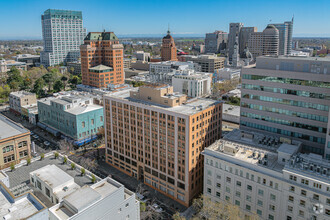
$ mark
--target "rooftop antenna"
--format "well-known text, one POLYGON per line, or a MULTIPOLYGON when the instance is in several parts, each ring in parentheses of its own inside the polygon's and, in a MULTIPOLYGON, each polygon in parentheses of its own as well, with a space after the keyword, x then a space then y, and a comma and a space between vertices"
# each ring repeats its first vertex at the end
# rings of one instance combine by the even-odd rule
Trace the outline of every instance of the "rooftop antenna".
POLYGON ((170 24, 168 22, 168 29, 167 33, 170 34, 170 24))
POLYGON ((294 15, 293 13, 292 20, 292 24, 294 20, 294 15))

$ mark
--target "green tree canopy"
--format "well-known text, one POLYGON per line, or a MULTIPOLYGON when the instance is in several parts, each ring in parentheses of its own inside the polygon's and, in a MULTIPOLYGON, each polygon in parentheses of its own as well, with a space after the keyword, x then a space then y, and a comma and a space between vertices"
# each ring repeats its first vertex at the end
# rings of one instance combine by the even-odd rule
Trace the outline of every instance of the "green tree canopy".
POLYGON ((58 80, 54 83, 54 87, 53 85, 54 89, 53 87, 54 91, 54 92, 58 92, 62 90, 64 87, 64 85, 62 81, 58 80))

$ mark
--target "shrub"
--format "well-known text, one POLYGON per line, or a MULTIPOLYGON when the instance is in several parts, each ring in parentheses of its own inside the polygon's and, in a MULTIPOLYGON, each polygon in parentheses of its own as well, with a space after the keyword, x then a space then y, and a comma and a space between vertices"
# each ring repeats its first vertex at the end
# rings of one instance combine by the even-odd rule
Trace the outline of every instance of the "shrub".
POLYGON ((81 168, 81 174, 82 176, 85 175, 85 171, 86 172, 84 168, 81 168))
POLYGON ((71 163, 71 167, 73 171, 75 168, 75 164, 73 163, 71 163))
POLYGON ((15 165, 12 163, 10 166, 11 171, 15 170, 15 165))
POLYGON ((64 156, 63 161, 64 164, 68 163, 67 162, 67 158, 68 157, 64 156))
POLYGON ((58 152, 54 152, 54 156, 56 160, 59 156, 59 153, 58 152))
POLYGON ((45 153, 41 153, 40 158, 42 160, 43 160, 45 155, 43 154, 45 153))
POLYGON ((27 164, 28 166, 31 162, 31 158, 28 158, 27 160, 27 164))
POLYGON ((96 181, 96 179, 95 174, 94 176, 92 173, 91 178, 92 183, 95 183, 96 181))

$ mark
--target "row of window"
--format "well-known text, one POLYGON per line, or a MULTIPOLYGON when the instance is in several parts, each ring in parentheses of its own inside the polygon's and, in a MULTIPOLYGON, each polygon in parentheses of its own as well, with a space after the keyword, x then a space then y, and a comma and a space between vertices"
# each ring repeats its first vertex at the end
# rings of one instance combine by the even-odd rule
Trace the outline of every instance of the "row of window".
POLYGON ((305 113, 293 111, 285 109, 277 108, 273 107, 269 107, 261 105, 254 104, 250 104, 243 102, 241 103, 241 107, 243 107, 257 110, 271 112, 291 116, 313 120, 324 122, 328 122, 328 117, 319 115, 305 113))
POLYGON ((244 112, 242 110, 241 115, 243 117, 245 117, 260 120, 273 123, 289 126, 304 129, 318 132, 325 133, 323 134, 327 133, 327 128, 323 127, 314 126, 309 124, 305 124, 297 122, 291 121, 286 120, 272 117, 268 116, 261 115, 257 114, 244 112))
POLYGON ((321 99, 330 100, 330 94, 319 93, 315 93, 308 91, 304 91, 289 89, 279 88, 264 86, 260 85, 244 84, 243 82, 242 87, 243 89, 247 89, 261 91, 276 93, 284 94, 293 95, 304 97, 314 98, 321 99))
POLYGON ((309 108, 324 111, 329 111, 329 106, 327 105, 318 104, 292 100, 279 98, 263 96, 256 95, 250 94, 242 94, 242 97, 248 99, 263 101, 268 102, 281 104, 286 105, 296 106, 298 107, 309 108))
POLYGON ((288 84, 300 85, 305 86, 319 87, 324 88, 330 88, 330 82, 315 81, 309 80, 304 80, 287 78, 279 77, 267 76, 253 75, 243 74, 243 79, 254 80, 269 82, 283 83, 288 84))

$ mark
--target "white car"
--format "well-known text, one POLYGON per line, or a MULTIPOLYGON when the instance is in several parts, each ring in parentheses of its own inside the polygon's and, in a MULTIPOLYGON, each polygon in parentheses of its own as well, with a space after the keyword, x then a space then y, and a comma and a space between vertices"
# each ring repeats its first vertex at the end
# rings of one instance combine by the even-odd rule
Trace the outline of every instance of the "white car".
POLYGON ((44 141, 44 145, 47 146, 51 145, 50 144, 50 142, 46 141, 44 141))
POLYGON ((39 137, 39 136, 35 134, 35 135, 32 136, 36 139, 40 138, 39 137))
POLYGON ((152 204, 150 207, 152 207, 150 208, 159 213, 163 212, 163 209, 160 207, 159 206, 157 203, 152 204))

